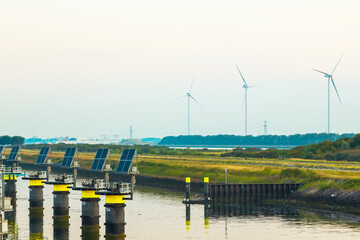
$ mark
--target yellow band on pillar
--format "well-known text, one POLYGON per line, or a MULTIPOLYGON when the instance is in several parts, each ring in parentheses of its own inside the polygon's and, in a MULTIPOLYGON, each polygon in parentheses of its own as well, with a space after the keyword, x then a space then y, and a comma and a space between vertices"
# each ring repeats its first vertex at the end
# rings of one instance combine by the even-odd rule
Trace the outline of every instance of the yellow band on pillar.
POLYGON ((186 183, 190 183, 191 182, 191 178, 190 177, 186 177, 186 183))
POLYGON ((30 180, 29 182, 29 186, 43 186, 43 180, 30 180))
POLYGON ((17 175, 9 174, 5 175, 4 176, 4 180, 16 180, 17 179, 17 175))
POLYGON ((116 204, 125 203, 124 197, 126 196, 123 195, 106 195, 105 199, 105 203, 108 204, 116 204))
POLYGON ((82 193, 82 198, 100 198, 98 197, 100 196, 95 194, 95 190, 83 190, 82 193))
POLYGON ((53 187, 53 191, 65 191, 67 192, 68 190, 68 186, 70 185, 66 184, 54 184, 53 187))
POLYGON ((209 178, 208 177, 204 177, 204 183, 209 183, 209 178))

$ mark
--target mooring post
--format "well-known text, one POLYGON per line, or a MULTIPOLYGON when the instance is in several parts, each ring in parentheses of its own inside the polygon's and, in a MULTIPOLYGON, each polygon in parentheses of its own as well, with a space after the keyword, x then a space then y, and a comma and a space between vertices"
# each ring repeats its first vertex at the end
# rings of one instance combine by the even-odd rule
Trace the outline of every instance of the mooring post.
POLYGON ((47 177, 47 173, 39 171, 36 174, 21 178, 24 180, 29 180, 29 220, 30 238, 38 238, 42 237, 43 233, 43 200, 44 202, 43 195, 43 182, 47 177))
POLYGON ((105 219, 105 239, 125 239, 125 224, 126 226, 125 219, 125 196, 130 194, 131 190, 130 183, 125 183, 119 182, 113 184, 113 187, 109 187, 104 191, 96 191, 95 194, 101 195, 105 195, 105 214, 106 212, 105 219))
POLYGON ((49 184, 53 185, 53 235, 54 239, 68 239, 69 235, 69 193, 70 195, 69 189, 69 185, 73 182, 70 182, 66 174, 63 175, 54 179, 56 180, 52 182, 50 181, 45 182, 45 184, 49 184))
POLYGON ((11 204, 14 210, 16 207, 16 193, 17 193, 16 189, 17 175, 15 174, 9 173, 4 176, 5 182, 5 188, 4 188, 5 193, 5 197, 10 197, 11 199, 11 204))
POLYGON ((82 216, 81 214, 82 221, 82 225, 81 227, 82 231, 81 235, 82 239, 87 239, 92 240, 99 239, 99 228, 100 230, 99 221, 100 216, 99 211, 99 206, 100 196, 95 192, 99 190, 106 189, 105 187, 104 180, 99 180, 94 178, 88 182, 83 182, 81 187, 72 187, 73 190, 82 190, 82 196, 81 200, 82 204, 82 216))
POLYGON ((191 179, 190 177, 186 177, 186 190, 185 188, 186 192, 186 197, 185 202, 189 202, 190 201, 191 187, 191 179))
POLYGON ((209 200, 209 179, 208 177, 204 177, 204 204, 207 204, 209 200))
POLYGON ((106 227, 105 232, 106 232, 105 237, 107 239, 116 239, 125 238, 125 204, 124 195, 120 195, 116 194, 114 195, 106 195, 105 198, 106 218, 105 223, 106 227))
POLYGON ((29 180, 29 209, 33 211, 36 211, 36 209, 40 209, 43 210, 43 200, 44 202, 43 195, 43 187, 44 189, 43 182, 46 178, 47 180, 47 174, 48 173, 39 171, 35 174, 27 176, 22 178, 24 180, 29 180))
POLYGON ((82 227, 81 225, 82 232, 82 236, 81 234, 82 239, 99 239, 99 217, 100 219, 99 210, 99 202, 100 200, 99 195, 95 195, 95 190, 83 190, 82 192, 82 196, 81 200, 82 204, 82 216, 81 214, 82 222, 82 227))

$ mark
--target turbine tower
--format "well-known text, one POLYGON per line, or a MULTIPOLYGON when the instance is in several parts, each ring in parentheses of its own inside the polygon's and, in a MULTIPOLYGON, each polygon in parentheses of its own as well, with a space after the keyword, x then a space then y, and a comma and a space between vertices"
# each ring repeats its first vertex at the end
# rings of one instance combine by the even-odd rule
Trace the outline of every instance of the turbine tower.
POLYGON ((320 73, 324 74, 324 77, 328 79, 328 128, 327 132, 329 135, 330 131, 330 94, 331 82, 335 90, 339 100, 340 104, 342 104, 340 97, 334 82, 333 78, 333 74, 338 65, 341 60, 343 56, 341 56, 331 73, 331 74, 314 69, 311 70, 313 70, 320 73))
POLYGON ((247 89, 251 87, 251 86, 248 85, 240 71, 237 65, 235 65, 244 83, 243 87, 245 90, 245 136, 247 136, 247 89))
POLYGON ((194 73, 191 85, 190 90, 186 95, 188 99, 188 135, 190 135, 190 105, 191 99, 195 101, 196 103, 200 105, 198 101, 191 95, 193 84, 195 76, 195 73, 194 73))

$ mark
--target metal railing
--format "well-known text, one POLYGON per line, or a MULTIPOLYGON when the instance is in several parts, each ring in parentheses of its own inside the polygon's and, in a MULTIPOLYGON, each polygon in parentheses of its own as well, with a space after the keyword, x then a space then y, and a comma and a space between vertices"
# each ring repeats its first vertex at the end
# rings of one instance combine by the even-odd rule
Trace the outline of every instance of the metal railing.
POLYGON ((22 168, 20 167, 6 167, 5 169, 5 173, 15 173, 20 174, 22 172, 22 168))
POLYGON ((119 193, 131 193, 131 184, 129 183, 125 183, 122 182, 118 183, 113 183, 113 188, 116 189, 118 188, 119 193))

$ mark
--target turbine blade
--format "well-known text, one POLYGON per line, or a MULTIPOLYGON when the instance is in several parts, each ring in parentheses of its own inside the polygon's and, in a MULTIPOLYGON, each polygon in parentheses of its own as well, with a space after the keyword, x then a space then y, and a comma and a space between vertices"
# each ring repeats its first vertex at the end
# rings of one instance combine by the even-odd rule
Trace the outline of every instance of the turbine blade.
POLYGON ((342 55, 337 63, 334 68, 331 74, 332 75, 337 67, 339 63, 344 55, 342 55))
POLYGON ((241 77, 245 84, 246 86, 247 84, 244 78, 239 69, 237 65, 235 65, 241 77))
POLYGON ((190 89, 189 93, 191 94, 194 80, 195 76, 195 72, 193 75, 193 77, 190 89))
POLYGON ((201 107, 202 107, 200 103, 191 95, 189 96, 201 107))
POLYGON ((331 75, 329 74, 315 69, 311 69, 313 70, 320 73, 328 75, 331 75))
POLYGON ((331 76, 331 81, 337 94, 340 104, 342 104, 340 97, 334 82, 333 78, 331 76))
POLYGON ((187 97, 187 95, 185 95, 171 99, 171 101, 173 101, 187 97))

